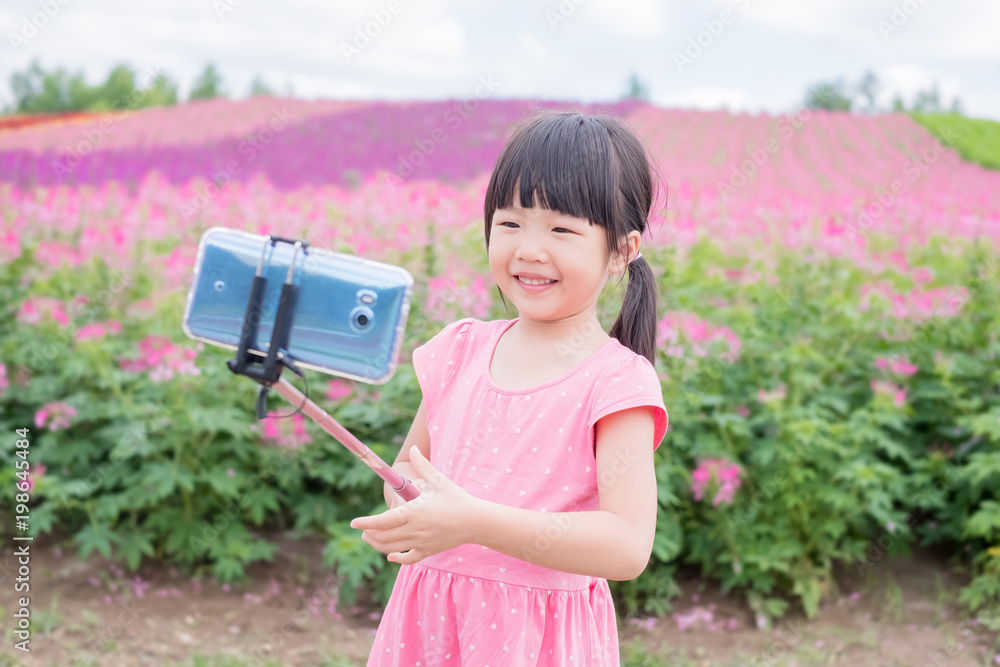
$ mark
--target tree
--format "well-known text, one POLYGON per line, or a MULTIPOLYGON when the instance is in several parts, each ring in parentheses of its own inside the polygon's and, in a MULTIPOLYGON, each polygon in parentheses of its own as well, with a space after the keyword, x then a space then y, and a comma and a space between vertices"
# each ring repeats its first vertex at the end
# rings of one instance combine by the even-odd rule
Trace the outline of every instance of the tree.
POLYGON ((254 79, 251 85, 250 96, 264 95, 265 96, 273 96, 274 92, 270 89, 259 75, 254 78, 254 79))
POLYGON ((644 101, 648 101, 648 90, 635 73, 632 73, 628 83, 629 89, 622 99, 631 99, 644 101))
POLYGON ((868 69, 856 87, 857 91, 865 101, 865 112, 873 113, 877 111, 877 98, 881 88, 881 83, 876 75, 868 69))
POLYGON ((214 64, 209 63, 205 68, 201 75, 195 81, 194 86, 189 96, 189 100, 204 99, 210 99, 220 97, 224 97, 225 93, 221 89, 221 77, 215 68, 214 64))
POLYGON ((816 84, 809 88, 806 94, 805 106, 810 109, 822 109, 834 111, 851 111, 852 101, 843 81, 839 79, 834 82, 825 82, 816 84))
POLYGON ((45 71, 36 60, 23 72, 15 72, 10 79, 15 98, 13 111, 21 113, 51 113, 71 111, 84 111, 99 112, 125 108, 135 109, 153 106, 172 105, 177 103, 177 86, 161 73, 151 81, 140 82, 144 87, 136 88, 136 75, 130 67, 124 64, 114 66, 105 83, 92 86, 87 84, 82 73, 72 74, 61 68, 51 72, 45 71))

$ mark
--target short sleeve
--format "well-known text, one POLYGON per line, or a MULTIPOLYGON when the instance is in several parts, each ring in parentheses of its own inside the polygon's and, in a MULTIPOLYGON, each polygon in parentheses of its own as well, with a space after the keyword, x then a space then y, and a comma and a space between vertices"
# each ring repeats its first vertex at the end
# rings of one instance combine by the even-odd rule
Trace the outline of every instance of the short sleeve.
POLYGON ((427 342, 412 351, 412 362, 423 397, 426 412, 429 419, 442 391, 454 375, 461 360, 462 353, 468 340, 468 332, 476 318, 462 319, 447 325, 427 342))
POLYGON ((668 417, 663 398, 661 384, 654 367, 644 356, 637 355, 623 361, 606 374, 602 374, 599 384, 600 391, 595 392, 591 407, 591 415, 588 425, 588 436, 592 449, 596 443, 595 425, 602 418, 615 412, 636 407, 649 406, 654 408, 654 428, 653 449, 656 450, 666 433, 668 425, 668 417))

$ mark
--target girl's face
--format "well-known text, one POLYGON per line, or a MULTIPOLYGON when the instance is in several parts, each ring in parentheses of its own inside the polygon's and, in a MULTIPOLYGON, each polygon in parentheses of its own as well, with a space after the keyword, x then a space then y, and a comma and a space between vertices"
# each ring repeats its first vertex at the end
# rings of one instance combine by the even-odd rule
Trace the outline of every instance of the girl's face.
POLYGON ((606 258, 606 232, 602 227, 590 224, 588 220, 541 208, 522 208, 519 204, 519 194, 515 191, 511 208, 496 210, 493 216, 488 253, 491 271, 499 287, 518 309, 520 317, 543 321, 558 320, 596 309, 596 303, 610 273, 619 273, 623 267, 623 262, 606 258), (544 287, 525 285, 521 277, 532 281, 551 280, 556 282, 544 287))

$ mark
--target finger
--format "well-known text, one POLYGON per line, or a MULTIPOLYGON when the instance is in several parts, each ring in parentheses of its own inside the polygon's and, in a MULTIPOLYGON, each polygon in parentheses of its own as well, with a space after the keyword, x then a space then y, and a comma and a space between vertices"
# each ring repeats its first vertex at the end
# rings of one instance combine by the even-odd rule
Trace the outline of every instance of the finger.
POLYGON ((363 540, 378 550, 384 553, 390 553, 394 552, 405 551, 409 544, 407 541, 397 540, 391 540, 391 541, 380 539, 364 532, 362 535, 363 540))
POLYGON ((396 527, 405 523, 405 515, 399 511, 399 508, 394 508, 377 515, 364 517, 355 518, 350 523, 350 527, 358 529, 384 529, 396 527))
POLYGON ((362 533, 362 540, 364 541, 377 550, 384 553, 390 553, 394 550, 381 543, 379 540, 375 539, 366 533, 362 533))
POLYGON ((368 537, 373 538, 385 544, 388 544, 399 541, 409 539, 409 530, 405 527, 381 530, 375 529, 368 529, 364 532, 368 537))
POLYGON ((395 563, 411 565, 421 561, 424 557, 417 549, 410 549, 409 551, 401 552, 393 552, 388 555, 388 560, 395 563))

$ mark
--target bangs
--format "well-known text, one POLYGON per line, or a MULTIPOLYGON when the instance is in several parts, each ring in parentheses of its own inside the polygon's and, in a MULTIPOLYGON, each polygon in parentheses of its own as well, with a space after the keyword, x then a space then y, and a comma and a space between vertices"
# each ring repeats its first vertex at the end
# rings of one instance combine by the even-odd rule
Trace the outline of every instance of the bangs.
POLYGON ((614 175, 619 173, 619 157, 613 149, 607 129, 601 122, 577 113, 550 114, 529 120, 524 126, 517 128, 497 159, 484 202, 485 222, 488 230, 496 209, 511 208, 516 188, 521 208, 539 207, 587 220, 611 230, 616 219, 620 219, 620 212, 616 211, 618 186, 614 175))

